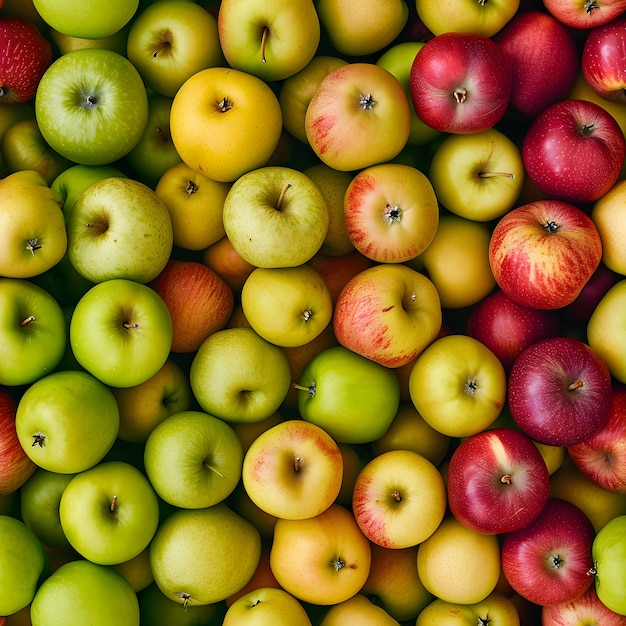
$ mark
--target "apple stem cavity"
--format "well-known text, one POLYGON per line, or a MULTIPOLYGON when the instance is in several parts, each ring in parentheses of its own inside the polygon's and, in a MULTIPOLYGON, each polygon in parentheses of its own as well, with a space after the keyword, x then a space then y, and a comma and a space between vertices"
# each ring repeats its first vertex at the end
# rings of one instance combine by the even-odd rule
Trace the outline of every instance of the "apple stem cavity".
POLYGON ((276 205, 276 209, 280 211, 287 191, 291 188, 291 183, 287 183, 282 189, 277 201, 276 205))
POLYGON ((198 187, 193 181, 189 180, 188 180, 185 188, 185 192, 190 196, 197 192, 198 191, 198 187))
POLYGON ((455 89, 453 93, 454 99, 456 100, 457 104, 463 104, 467 99, 467 90, 464 88, 458 88, 460 89, 455 89))
POLYGON ((107 228, 107 224, 105 224, 100 222, 98 223, 89 223, 85 224, 86 228, 93 229, 99 234, 106 232, 107 228))
POLYGON ((33 238, 35 239, 29 239, 27 242, 26 249, 30 251, 33 257, 34 256, 36 251, 41 249, 42 247, 39 243, 37 238, 33 238))
POLYGON ((26 326, 32 322, 35 321, 35 317, 32 315, 30 315, 28 316, 20 322, 19 326, 21 327, 25 327, 26 326))
POLYGON ((362 110, 372 110, 377 103, 372 97, 370 92, 367 94, 360 94, 359 99, 359 105, 362 110))
POLYGON ((265 50, 268 36, 270 32, 268 27, 265 24, 262 31, 261 44, 261 60, 264 65, 268 59, 266 59, 265 50))
POLYGON ((38 447, 44 447, 45 441, 46 438, 44 434, 40 432, 37 432, 33 437, 34 440, 30 447, 40 446, 38 447))
POLYGON ((110 512, 114 512, 115 510, 116 505, 118 497, 117 495, 114 495, 110 504, 109 508, 110 512))

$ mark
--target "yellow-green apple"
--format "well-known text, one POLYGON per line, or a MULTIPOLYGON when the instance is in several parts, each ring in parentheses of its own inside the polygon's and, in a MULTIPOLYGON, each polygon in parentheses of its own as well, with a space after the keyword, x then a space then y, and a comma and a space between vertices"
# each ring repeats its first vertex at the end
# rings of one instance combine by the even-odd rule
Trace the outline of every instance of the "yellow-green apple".
POLYGON ((146 89, 138 72, 125 56, 104 48, 86 48, 73 51, 59 57, 48 68, 39 82, 35 102, 36 119, 43 137, 50 147, 73 162, 94 165, 111 163, 125 156, 137 143, 143 134, 148 116, 148 101, 146 89))
POLYGON ((602 262, 609 269, 622 275, 626 275, 626 247, 623 242, 626 235, 626 220, 621 209, 626 199, 626 180, 620 180, 616 184, 594 203, 590 215, 599 232, 602 243, 602 262))
POLYGON ((612 379, 608 368, 601 356, 583 341, 570 337, 558 336, 542 340, 526 348, 516 359, 510 371, 507 384, 508 406, 512 417, 520 430, 537 442, 553 445, 570 446, 583 441, 590 437, 608 421, 611 405, 611 391, 612 379))
POLYGON ((301 346, 315 339, 330 323, 333 311, 330 291, 323 279, 314 269, 306 264, 293 267, 283 267, 271 268, 257 267, 249 276, 242 287, 241 300, 243 312, 251 327, 262 337, 271 343, 284 347, 294 347, 301 346))
POLYGON ((423 270, 435 286, 442 308, 457 309, 472 306, 483 300, 497 286, 489 264, 488 254, 491 230, 487 225, 482 222, 451 214, 441 215, 435 236, 424 252, 408 264, 418 270, 423 270), (464 245, 458 245, 461 240, 464 245))
POLYGON ((533 119, 549 106, 566 98, 574 83, 579 64, 579 54, 576 39, 570 29, 546 11, 528 8, 517 12, 509 21, 493 38, 509 60, 513 76, 509 105, 528 119, 533 119))
POLYGON ((221 0, 218 16, 219 43, 229 67, 257 76, 266 82, 281 81, 293 75, 304 68, 314 56, 320 43, 320 21, 318 17, 319 7, 311 0, 293 0, 285 5, 251 3, 246 0, 221 0))
POLYGON ((0 388, 0 495, 5 496, 18 491, 22 493, 21 487, 31 478, 37 467, 33 461, 26 454, 18 438, 15 425, 17 404, 14 398, 6 388, 0 388))
POLYGON ((341 486, 343 473, 343 457, 337 444, 327 432, 320 427, 300 419, 290 419, 273 426, 258 436, 248 449, 243 460, 242 479, 244 487, 250 498, 260 509, 273 516, 283 519, 306 519, 318 515, 327 509, 335 502, 341 486))
POLYGON ((325 198, 317 185, 301 171, 286 166, 268 166, 255 169, 240 176, 230 187, 223 206, 223 222, 226 234, 237 252, 247 261, 256 267, 295 267, 308 261, 321 247, 328 231, 329 217, 325 198), (283 245, 287 241, 291 242, 289 246, 283 245))
MULTIPOLYGON (((257 267, 244 259, 235 249, 232 243, 228 237, 224 236, 220 239, 203 250, 202 261, 225 281, 236 294, 240 295, 243 285, 250 273, 257 267)), ((220 215, 220 223, 223 223, 220 215)))
POLYGON ((2 346, 2 358, 0 362, 0 384, 13 386, 28 384, 52 372, 59 364, 66 350, 66 323, 62 308, 54 297, 44 289, 27 279, 0 278, 0 342, 2 346))
POLYGON ((470 336, 459 334, 451 334, 436 339, 417 358, 409 376, 409 388, 411 400, 417 410, 432 427, 450 437, 467 437, 484 430, 498 418, 504 406, 507 388, 506 373, 501 363, 489 348, 470 336))
POLYGON ((0 104, 11 104, 29 101, 34 98, 39 81, 52 60, 53 52, 49 40, 44 36, 35 23, 27 19, 19 17, 5 17, 3 14, 0 18, 0 87, 0 104))
POLYGON ((469 134, 453 134, 448 136, 438 145, 431 159, 429 177, 439 202, 448 210, 461 217, 482 222, 486 222, 499 218, 512 208, 520 195, 525 173, 520 150, 512 139, 494 127, 481 132, 469 134))
POLYGON ((71 263, 81 275, 95 283, 113 279, 123 279, 146 283, 156 277, 165 267, 169 259, 173 244, 173 229, 168 209, 152 189, 142 182, 126 177, 104 178, 91 185, 81 195, 74 205, 67 220, 68 256, 71 263))
POLYGON ((119 572, 108 566, 96 564, 84 559, 77 559, 64 564, 56 570, 42 583, 32 601, 30 613, 32 623, 42 626, 52 626, 60 621, 65 624, 78 623, 96 626, 138 626, 140 617, 138 598, 130 584, 119 572))
POLYGON ((602 244, 599 232, 589 215, 576 205, 553 199, 545 199, 528 203, 514 208, 500 218, 492 232, 489 243, 488 258, 493 275, 499 287, 515 301, 530 308, 555 309, 568 305, 576 298, 599 264, 602 256, 602 244))
POLYGON ((76 359, 81 366, 107 385, 114 387, 132 387, 146 381, 159 371, 169 356, 172 340, 172 320, 165 302, 153 289, 141 283, 123 279, 112 279, 94 285, 77 303, 71 316, 69 337, 71 348, 76 359))
POLYGON ((607 111, 597 104, 584 100, 563 100, 547 107, 533 120, 524 135, 522 147, 522 155, 525 171, 539 189, 552 198, 579 204, 596 201, 611 189, 618 179, 622 168, 626 151, 626 142, 619 124, 607 111))
POLYGON ((272 587, 263 587, 251 591, 239 598, 229 606, 222 623, 223 626, 264 626, 270 623, 275 626, 311 626, 311 621, 302 604, 295 598, 283 589, 272 587))
POLYGON ((64 217, 50 188, 41 174, 31 170, 25 170, 8 175, 0 181, 0 276, 15 278, 28 278, 38 275, 55 266, 63 257, 67 249, 67 234, 64 217))
POLYGON ((392 370, 340 345, 321 350, 304 368, 297 383, 299 413, 303 419, 323 428, 339 443, 366 443, 374 441, 384 434, 396 414, 399 403, 399 383, 392 370))
POLYGON ((353 491, 352 508, 354 516, 364 535, 372 542, 387 548, 405 548, 415 546, 429 537, 443 520, 447 508, 446 488, 441 473, 427 458, 408 450, 393 450, 376 456, 368 462, 358 475, 353 491))
POLYGON ((193 357, 189 373, 192 390, 197 402, 205 412, 230 422, 254 422, 270 417, 280 406, 291 384, 289 363, 282 348, 268 342, 249 327, 229 328, 215 332, 204 341, 193 357))
POLYGON ((336 302, 333 319, 334 330, 338 341, 345 347, 386 367, 398 367, 412 360, 432 342, 440 331, 442 320, 440 298, 434 283, 423 274, 403 264, 385 263, 361 271, 347 282, 336 302))
POLYGON ((451 456, 447 469, 448 503, 452 514, 467 527, 484 534, 504 534, 520 529, 535 519, 543 509, 549 497, 550 480, 547 468, 542 456, 531 439, 517 429, 502 427, 485 430, 471 436, 460 443, 451 456))
POLYGON ((289 593, 303 602, 327 606, 336 604, 350 598, 360 590, 368 577, 371 561, 370 544, 359 528, 350 510, 336 503, 315 517, 299 520, 277 519, 270 555, 270 565, 278 583, 289 593))
POLYGON ((186 164, 181 162, 169 168, 161 177, 154 188, 157 196, 164 202, 168 209, 172 224, 174 245, 187 250, 197 251, 204 250, 216 243, 225 236, 222 218, 223 204, 230 186, 228 183, 214 181, 193 170, 186 164))
POLYGON ((20 520, 8 515, 0 515, 0 587, 0 614, 5 616, 15 613, 30 604, 34 597, 42 578, 46 575, 46 558, 43 545, 31 530, 20 520))
POLYGON ((411 122, 411 110, 408 96, 399 80, 390 72, 374 63, 352 62, 333 70, 323 78, 310 101, 305 114, 305 132, 310 146, 323 163, 341 171, 352 171, 388 161, 396 157, 405 146, 409 137, 411 122))
POLYGON ((19 400, 16 415, 16 430, 21 445, 28 455, 39 467, 58 473, 76 473, 87 469, 99 463, 114 445, 119 425, 119 410, 111 390, 103 383, 86 372, 78 370, 66 370, 52 373, 36 381, 29 386, 19 400))
POLYGON ((407 5, 403 0, 369 0, 363 1, 319 0, 316 5, 320 21, 323 26, 333 48, 341 53, 354 57, 360 57, 376 53, 391 44, 402 32, 408 20, 409 12, 407 5))
POLYGON ((245 586, 253 575, 259 562, 261 550, 261 540, 257 529, 222 502, 210 507, 199 509, 178 509, 161 522, 150 546, 150 561, 156 584, 168 598, 186 607, 211 604, 222 601, 245 586))
POLYGON ((455 133, 474 133, 489 129, 501 120, 508 107, 512 82, 512 71, 507 58, 497 44, 490 38, 476 32, 453 32, 447 31, 433 37, 418 52, 411 67, 410 80, 411 96, 418 116, 429 126, 442 132, 455 133))
POLYGON ((411 166, 397 163, 384 163, 364 168, 353 177, 344 195, 344 219, 347 232, 355 248, 373 261, 383 263, 403 263, 415 258, 427 248, 435 236, 439 221, 439 209, 436 195, 430 180, 419 170, 411 166))
POLYGON ((333 605, 324 615, 318 626, 359 626, 363 624, 375 624, 379 626, 400 626, 400 623, 394 618, 382 607, 378 603, 375 599, 370 599, 360 592, 351 597, 333 605))
POLYGON ((452 516, 448 514, 432 535, 418 546, 417 557, 418 574, 425 588, 434 596, 448 602, 462 604, 473 604, 483 601, 494 589, 501 574, 500 549, 498 536, 479 533, 466 527, 452 516))
POLYGON ((626 2, 623 0, 609 0, 605 2, 598 2, 598 0, 591 0, 591 2, 579 3, 573 3, 566 0, 543 0, 544 7, 555 17, 561 22, 567 26, 576 29, 589 29, 606 24, 618 17, 626 10, 626 2))
POLYGON ((232 68, 214 67, 199 71, 185 81, 174 97, 170 115, 170 130, 174 144, 183 162, 196 171, 214 180, 225 182, 233 182, 243 174, 266 164, 278 144, 282 130, 282 115, 278 99, 268 84, 256 76, 232 68))
POLYGON ((225 64, 219 41, 216 18, 200 4, 186 0, 166 0, 142 6, 133 21, 128 34, 126 49, 128 58, 138 71, 147 87, 164 96, 173 97, 184 82, 194 74, 209 67, 220 66, 225 64))
POLYGON ((347 64, 346 60, 338 57, 321 54, 316 54, 304 68, 280 83, 279 100, 284 128, 294 137, 304 144, 308 143, 305 125, 306 110, 314 94, 323 78, 332 71, 347 64))
POLYGON ((171 352, 186 353, 195 352, 209 335, 226 327, 234 307, 234 294, 228 285, 212 270, 205 264, 198 261, 170 258, 165 267, 156 278, 149 282, 149 286, 160 295, 169 310, 172 321, 173 332, 171 352))
POLYGON ((159 520, 159 505, 157 496, 151 484, 143 473, 131 464, 120 461, 106 461, 76 474, 64 489, 59 503, 59 516, 64 535, 75 550, 89 561, 104 565, 118 564, 135 557, 148 546, 156 531, 159 520))
POLYGON ((626 616, 626 601, 624 597, 623 590, 626 583, 626 570, 624 566, 624 558, 626 554, 626 514, 615 518, 609 522, 596 534, 592 544, 592 555, 595 573, 595 589, 598 597, 603 604, 612 611, 622 616, 626 616))
POLYGON ((592 543, 596 535, 592 523, 583 511, 570 502, 551 497, 537 517, 525 527, 506 534, 503 538, 501 552, 502 570, 507 580, 516 593, 540 606, 569 602, 583 594, 594 582, 592 552, 592 543))
POLYGON ((603 604, 598 597, 595 587, 590 587, 585 593, 571 602, 542 607, 540 617, 544 626, 579 626, 586 622, 590 623, 605 624, 609 626, 621 626, 626 623, 626 618, 613 611, 603 604))

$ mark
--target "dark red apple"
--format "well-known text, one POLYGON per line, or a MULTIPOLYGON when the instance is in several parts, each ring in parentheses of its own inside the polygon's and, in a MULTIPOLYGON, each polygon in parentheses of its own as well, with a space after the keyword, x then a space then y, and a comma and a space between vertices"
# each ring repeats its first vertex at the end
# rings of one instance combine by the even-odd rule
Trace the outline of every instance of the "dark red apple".
POLYGON ((626 626, 626 617, 613 612, 600 601, 594 586, 591 586, 586 592, 574 600, 570 602, 541 607, 541 626, 626 626))
POLYGON ((600 429, 608 421, 611 402, 611 374, 601 357, 582 341, 569 337, 556 337, 540 341, 525 349, 515 361, 509 375, 507 389, 509 410, 513 419, 522 432, 539 443, 561 446, 570 446, 582 442, 600 429))

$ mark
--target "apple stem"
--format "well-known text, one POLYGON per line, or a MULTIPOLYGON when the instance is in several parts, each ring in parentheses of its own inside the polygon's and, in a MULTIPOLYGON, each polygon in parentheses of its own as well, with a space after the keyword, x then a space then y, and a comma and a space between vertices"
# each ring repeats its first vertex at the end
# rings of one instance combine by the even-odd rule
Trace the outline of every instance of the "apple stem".
POLYGON ((285 197, 285 195, 288 190, 291 186, 291 183, 287 183, 282 189, 277 201, 276 206, 276 210, 280 210, 285 197))
POLYGON ((480 172, 479 175, 480 178, 501 177, 509 178, 510 179, 514 179, 515 177, 516 176, 512 173, 504 172, 480 172))
POLYGON ((261 59, 263 64, 267 63, 266 62, 265 50, 268 34, 269 36, 269 29, 266 25, 265 27, 264 25, 262 33, 261 46, 261 59))
POLYGON ((503 484, 512 484, 512 480, 510 474, 505 474, 500 478, 500 482, 503 484))
POLYGON ((123 328, 128 330, 134 328, 138 328, 139 326, 139 324, 135 322, 136 323, 129 322, 125 322, 122 324, 123 328))
POLYGON ((456 89, 453 93, 453 95, 457 103, 458 104, 462 104, 466 101, 467 97, 467 90, 463 88, 459 88, 461 89, 456 89))
POLYGON ((225 478, 225 475, 220 471, 212 465, 208 463, 205 461, 204 463, 205 467, 206 467, 215 473, 222 478, 225 478))
POLYGON ((309 387, 303 386, 296 383, 293 384, 294 389, 301 391, 306 391, 312 397, 314 397, 316 392, 316 385, 314 381, 309 387))
POLYGON ((114 512, 116 505, 118 497, 117 495, 114 495, 111 502, 109 509, 112 512, 114 512))
POLYGON ((415 303, 416 299, 417 299, 415 294, 412 294, 409 298, 407 303, 405 304, 403 308, 405 309, 407 308, 414 303, 415 303))
POLYGON ((301 467, 302 458, 300 456, 296 456, 294 460, 294 470, 297 474, 300 471, 301 467))
POLYGON ((569 385, 568 390, 571 391, 580 388, 584 386, 584 384, 582 380, 579 379, 569 385))
POLYGON ((32 315, 30 315, 20 322, 19 326, 22 327, 26 326, 32 322, 35 321, 35 317, 32 315))
POLYGON ((88 223, 87 222, 86 227, 91 229, 92 228, 102 233, 106 231, 107 230, 107 226, 106 224, 98 223, 88 223))
POLYGON ((402 501, 402 497, 400 493, 397 489, 394 489, 393 493, 392 494, 396 502, 400 502, 402 501))
POLYGON ((198 191, 198 187, 193 181, 189 180, 188 180, 186 185, 185 192, 190 196, 197 192, 198 191))

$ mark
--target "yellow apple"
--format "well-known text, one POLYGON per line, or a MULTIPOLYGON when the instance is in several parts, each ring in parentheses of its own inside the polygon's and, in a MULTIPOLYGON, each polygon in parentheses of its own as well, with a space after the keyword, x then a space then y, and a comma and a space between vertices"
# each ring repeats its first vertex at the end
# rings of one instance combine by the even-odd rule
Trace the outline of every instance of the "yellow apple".
POLYGON ((382 608, 360 593, 357 594, 348 599, 334 605, 330 609, 325 615, 318 626, 363 626, 367 625, 376 626, 400 626, 399 622, 390 615, 382 608))
POLYGON ((263 587, 249 592, 236 600, 228 609, 223 619, 222 626, 266 626, 270 624, 274 626, 311 626, 311 621, 301 603, 291 595, 282 589, 273 587, 263 587))
POLYGON ((626 202, 626 180, 620 180, 612 188, 593 205, 590 215, 600 234, 602 245, 602 261, 610 269, 622 275, 626 275, 626 216, 624 210, 626 202))
POLYGON ((563 446, 550 445, 532 441, 541 454, 548 469, 549 476, 550 475, 554 474, 562 464, 566 455, 566 448, 563 446))

